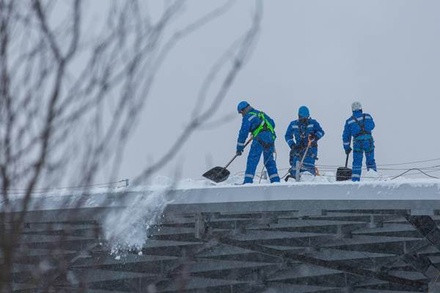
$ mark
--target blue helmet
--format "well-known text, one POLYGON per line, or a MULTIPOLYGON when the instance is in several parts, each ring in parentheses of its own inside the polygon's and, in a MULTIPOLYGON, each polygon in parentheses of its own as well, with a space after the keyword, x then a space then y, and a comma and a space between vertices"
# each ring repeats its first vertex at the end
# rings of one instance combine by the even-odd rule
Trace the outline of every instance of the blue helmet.
POLYGON ((310 115, 309 109, 305 106, 301 106, 298 111, 298 116, 301 118, 308 118, 310 115))
POLYGON ((245 101, 242 101, 238 104, 237 109, 238 113, 241 113, 245 108, 249 106, 249 103, 245 101))

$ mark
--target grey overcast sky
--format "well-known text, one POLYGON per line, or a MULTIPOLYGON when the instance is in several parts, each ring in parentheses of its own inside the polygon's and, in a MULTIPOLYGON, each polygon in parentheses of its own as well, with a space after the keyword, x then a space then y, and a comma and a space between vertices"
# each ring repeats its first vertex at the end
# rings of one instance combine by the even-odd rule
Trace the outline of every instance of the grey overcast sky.
MULTIPOLYGON (((215 115, 214 120, 230 115, 216 126, 200 130, 186 143, 175 160, 157 174, 171 177, 178 167, 181 171, 180 177, 199 179, 204 172, 217 165, 223 166, 234 156, 237 136, 242 117, 235 112, 238 101, 246 100, 257 109, 264 111, 276 121, 277 142, 277 161, 280 177, 288 171, 288 148, 284 140, 284 134, 290 121, 297 117, 297 108, 302 105, 308 106, 312 117, 318 120, 326 133, 319 145, 319 165, 341 166, 345 161, 341 138, 344 122, 351 114, 350 104, 357 99, 362 103, 364 110, 372 115, 377 125, 373 133, 376 143, 376 159, 380 173, 382 165, 440 158, 440 139, 438 135, 438 114, 440 103, 440 0, 366 0, 362 1, 342 0, 265 0, 259 40, 250 60, 215 115)), ((255 3, 250 0, 239 0, 225 16, 211 23, 178 45, 159 73, 146 110, 137 130, 129 143, 120 174, 123 178, 132 178, 170 145, 188 120, 204 77, 217 59, 249 26, 255 3)), ((187 3, 186 20, 195 19, 221 3, 217 1, 192 0, 187 3)), ((234 174, 245 169, 246 153, 227 168, 234 174)), ((261 170, 261 162, 257 171, 261 170)))

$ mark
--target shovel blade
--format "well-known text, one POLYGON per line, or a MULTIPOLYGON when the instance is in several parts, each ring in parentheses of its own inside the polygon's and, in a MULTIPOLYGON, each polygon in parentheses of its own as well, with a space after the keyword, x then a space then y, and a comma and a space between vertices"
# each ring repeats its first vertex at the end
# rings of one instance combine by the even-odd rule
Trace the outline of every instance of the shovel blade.
POLYGON ((337 170, 336 177, 336 181, 342 181, 351 180, 352 174, 352 169, 351 169, 347 167, 339 167, 337 170))
POLYGON ((224 167, 223 167, 218 166, 211 169, 202 175, 204 177, 217 183, 225 181, 229 176, 230 175, 230 171, 229 171, 224 167))

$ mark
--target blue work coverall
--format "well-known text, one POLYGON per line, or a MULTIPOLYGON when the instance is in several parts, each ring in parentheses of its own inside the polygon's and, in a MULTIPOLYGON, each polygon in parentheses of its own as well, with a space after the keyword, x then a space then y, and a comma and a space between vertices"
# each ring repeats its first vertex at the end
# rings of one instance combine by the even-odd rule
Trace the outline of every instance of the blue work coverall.
POLYGON ((356 110, 351 117, 346 120, 342 137, 344 150, 350 150, 350 144, 353 137, 353 153, 352 176, 352 181, 360 181, 362 166, 363 155, 365 152, 367 170, 372 169, 377 171, 374 153, 374 140, 372 136, 372 131, 375 126, 374 120, 370 114, 364 113, 360 110, 356 110))
POLYGON ((250 132, 254 136, 247 160, 247 164, 244 179, 244 183, 252 183, 261 154, 263 153, 264 163, 268 173, 269 178, 271 182, 279 182, 280 178, 278 174, 276 163, 272 154, 275 152, 275 133, 268 128, 265 121, 259 117, 259 113, 265 115, 266 121, 270 123, 273 129, 275 126, 275 122, 266 114, 252 108, 247 114, 243 115, 241 127, 239 131, 236 151, 242 152, 244 148, 245 142, 250 132), (259 133, 254 133, 260 125, 264 125, 262 129, 259 133))
POLYGON ((285 140, 291 149, 290 156, 290 177, 296 177, 296 165, 297 161, 301 161, 302 157, 303 157, 307 147, 309 135, 313 134, 314 139, 305 155, 303 163, 299 172, 307 171, 316 176, 315 167, 315 163, 318 153, 318 148, 317 141, 324 136, 325 133, 318 122, 315 119, 309 118, 304 119, 298 119, 291 122, 288 127, 285 134, 285 140))

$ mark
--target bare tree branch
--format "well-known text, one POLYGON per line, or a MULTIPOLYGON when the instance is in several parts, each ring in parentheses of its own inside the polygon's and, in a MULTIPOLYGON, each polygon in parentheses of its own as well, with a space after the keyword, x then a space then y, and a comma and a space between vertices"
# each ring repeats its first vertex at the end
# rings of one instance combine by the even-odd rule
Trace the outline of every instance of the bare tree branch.
MULTIPOLYGON (((19 244, 30 209, 43 205, 45 192, 63 186, 86 193, 96 185, 98 174, 108 167, 111 186, 122 181, 117 180, 118 168, 122 160, 126 144, 138 124, 142 111, 148 106, 149 96, 159 70, 172 52, 182 40, 223 16, 231 9, 233 2, 227 1, 201 17, 174 31, 173 25, 185 11, 186 1, 177 0, 164 2, 164 10, 154 20, 149 14, 148 6, 141 0, 115 1, 106 4, 101 11, 103 18, 96 27, 96 32, 91 32, 87 22, 91 17, 84 1, 0 0, 0 250, 0 292, 12 292, 14 262, 23 249, 19 244)), ((261 9, 261 1, 257 1, 257 8, 250 28, 214 65, 203 83, 197 99, 206 106, 205 110, 194 110, 185 129, 178 136, 174 144, 136 177, 135 183, 146 180, 171 160, 195 131, 208 121, 224 99, 250 55, 259 30, 261 9), (226 74, 219 80, 216 94, 211 97, 207 93, 218 77, 221 70, 226 70, 226 74)), ((56 278, 66 278, 66 259, 54 264, 54 269, 51 273, 37 272, 34 277, 42 291, 54 290, 52 284, 56 278)), ((82 196, 74 205, 80 208, 88 197, 82 196)), ((59 236, 60 246, 66 235, 59 236)), ((71 204, 67 202, 60 202, 61 206, 71 204)))
MULTIPOLYGON (((177 154, 178 150, 181 148, 194 132, 202 123, 210 118, 224 99, 231 86, 249 54, 258 32, 261 19, 261 6, 258 6, 255 13, 252 25, 248 32, 244 35, 243 39, 240 43, 238 51, 233 60, 233 63, 221 85, 219 90, 207 110, 193 116, 189 123, 177 138, 174 143, 164 155, 159 158, 156 162, 152 164, 139 175, 134 181, 135 183, 140 182, 151 176, 155 172, 160 169, 177 154)), ((220 70, 219 66, 214 66, 215 71, 220 70)), ((210 78, 206 83, 211 81, 210 78)), ((230 55, 229 51, 226 55, 230 55)))

